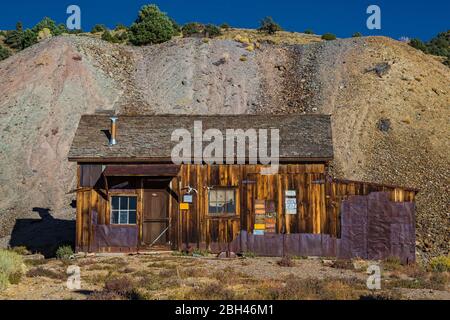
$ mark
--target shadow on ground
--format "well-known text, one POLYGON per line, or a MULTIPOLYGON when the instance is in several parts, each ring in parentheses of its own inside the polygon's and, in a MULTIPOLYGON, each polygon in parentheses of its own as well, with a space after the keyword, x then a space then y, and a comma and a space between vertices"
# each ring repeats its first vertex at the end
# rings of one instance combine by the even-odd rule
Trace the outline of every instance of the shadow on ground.
POLYGON ((50 208, 41 208, 35 207, 32 211, 38 213, 40 219, 17 219, 11 234, 10 245, 11 247, 24 246, 30 251, 34 253, 41 253, 47 258, 54 257, 58 247, 62 245, 69 245, 74 246, 75 232, 75 221, 68 220, 56 219, 52 216, 50 208))

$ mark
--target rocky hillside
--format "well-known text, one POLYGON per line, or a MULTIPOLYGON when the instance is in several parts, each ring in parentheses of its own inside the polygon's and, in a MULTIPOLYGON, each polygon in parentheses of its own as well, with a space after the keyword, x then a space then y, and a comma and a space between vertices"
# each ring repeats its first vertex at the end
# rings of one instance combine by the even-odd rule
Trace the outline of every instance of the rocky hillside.
POLYGON ((122 114, 186 113, 190 114, 267 113, 332 113, 334 135, 335 159, 331 171, 337 177, 411 186, 421 190, 417 197, 418 248, 424 256, 448 253, 450 228, 449 205, 450 150, 449 135, 450 107, 450 69, 436 59, 399 42, 383 37, 356 38, 323 42, 311 36, 300 45, 266 42, 249 43, 241 38, 207 40, 191 38, 177 39, 158 45, 138 48, 111 44, 97 39, 80 36, 60 36, 42 42, 0 62, 0 236, 6 244, 17 218, 39 219, 39 213, 44 211, 59 219, 73 219, 74 210, 70 203, 74 196, 70 191, 75 187, 75 166, 66 160, 67 155, 80 115, 106 109, 113 109, 122 114))

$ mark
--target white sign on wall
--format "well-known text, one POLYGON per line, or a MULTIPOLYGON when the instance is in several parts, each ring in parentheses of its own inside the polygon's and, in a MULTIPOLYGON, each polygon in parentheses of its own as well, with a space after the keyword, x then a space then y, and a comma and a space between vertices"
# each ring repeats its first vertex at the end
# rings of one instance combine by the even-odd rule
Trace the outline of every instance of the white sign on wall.
POLYGON ((286 190, 285 193, 285 213, 288 214, 297 214, 297 205, 296 194, 296 190, 286 190))

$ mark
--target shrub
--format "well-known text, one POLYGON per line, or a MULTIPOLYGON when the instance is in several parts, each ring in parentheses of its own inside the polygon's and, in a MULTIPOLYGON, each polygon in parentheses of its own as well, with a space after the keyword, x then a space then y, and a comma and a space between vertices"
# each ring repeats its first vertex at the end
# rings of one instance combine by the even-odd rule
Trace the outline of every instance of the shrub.
POLYGON ((248 258, 255 258, 257 256, 256 253, 249 251, 247 251, 243 253, 243 257, 248 258))
POLYGON ((52 38, 52 35, 50 29, 46 28, 43 28, 43 29, 39 31, 37 36, 38 40, 39 41, 50 38, 51 36, 52 38))
POLYGON ((87 300, 105 301, 110 300, 123 300, 125 299, 121 296, 113 292, 103 291, 97 291, 95 292, 94 292, 88 296, 87 300))
POLYGON ((324 40, 331 41, 329 40, 334 40, 336 39, 336 35, 335 35, 331 33, 326 33, 324 34, 323 34, 321 38, 324 40))
POLYGON ((203 32, 205 37, 207 37, 211 38, 219 36, 222 34, 220 28, 212 24, 207 24, 204 28, 203 32))
POLYGON ((235 297, 234 292, 229 289, 225 288, 223 284, 222 284, 216 282, 212 283, 205 285, 201 286, 192 290, 192 294, 194 299, 220 300, 231 300, 235 297))
POLYGON ((174 26, 170 18, 165 13, 161 12, 156 5, 146 5, 141 8, 137 19, 130 28, 130 42, 135 45, 143 45, 161 43, 170 40, 175 33, 174 26))
POLYGON ((203 24, 196 22, 192 22, 185 24, 182 29, 183 38, 184 37, 201 36, 209 38, 212 38, 218 36, 222 34, 220 28, 212 24, 203 25, 203 24))
POLYGON ((186 24, 182 27, 182 31, 183 37, 188 37, 196 35, 201 35, 204 29, 204 25, 196 22, 191 22, 186 24))
POLYGON ((203 250, 196 248, 192 251, 192 255, 195 256, 208 256, 209 254, 208 250, 203 250))
POLYGON ((439 256, 434 258, 430 261, 430 262, 429 266, 432 271, 439 272, 450 272, 450 257, 448 256, 439 256))
POLYGON ((331 266, 332 268, 341 269, 353 270, 354 268, 353 262, 350 260, 335 260, 331 266))
POLYGON ((284 267, 293 267, 294 265, 294 263, 290 257, 291 256, 283 256, 281 260, 277 262, 278 265, 284 267))
POLYGON ((74 253, 71 246, 69 245, 65 245, 59 247, 56 252, 56 257, 59 259, 69 259, 74 253))
POLYGON ((92 28, 91 33, 98 33, 107 31, 107 29, 105 25, 101 24, 97 24, 92 28))
POLYGON ((113 43, 117 43, 121 41, 107 29, 106 31, 104 31, 101 37, 102 40, 107 41, 113 43))
POLYGON ((126 30, 124 31, 128 30, 127 26, 123 25, 125 24, 119 23, 118 23, 115 28, 114 30, 117 31, 126 30))
POLYGON ((18 254, 12 251, 6 250, 0 250, 0 290, 5 288, 9 283, 16 284, 19 282, 22 276, 25 271, 25 266, 22 257, 18 254))
POLYGON ((352 37, 362 37, 362 34, 359 32, 355 32, 357 33, 352 34, 352 37))
POLYGON ((66 25, 67 24, 61 23, 56 27, 58 28, 58 32, 59 34, 68 33, 70 32, 66 25))
POLYGON ((259 31, 268 33, 269 34, 274 34, 278 31, 282 31, 282 30, 281 26, 274 21, 272 17, 268 16, 268 17, 263 18, 260 23, 260 27, 258 29, 259 31))
POLYGON ((7 48, 2 45, 0 45, 0 61, 1 61, 9 57, 10 55, 11 57, 11 51, 7 48))
POLYGON ((231 28, 229 24, 227 23, 223 23, 220 25, 220 29, 221 28, 225 30, 227 30, 231 28))
POLYGON ((111 279, 105 282, 105 290, 109 292, 112 292, 125 296, 133 290, 134 286, 134 284, 130 277, 123 277, 121 278, 117 278, 111 279))
POLYGON ((401 262, 399 258, 394 256, 390 256, 392 257, 388 257, 383 261, 382 262, 383 269, 393 271, 398 270, 402 268, 402 266, 401 262))
POLYGON ((314 31, 310 29, 308 29, 303 32, 306 34, 314 34, 314 31))
POLYGON ((20 255, 25 255, 29 254, 29 253, 28 249, 24 246, 18 246, 11 248, 11 252, 12 251, 20 255))

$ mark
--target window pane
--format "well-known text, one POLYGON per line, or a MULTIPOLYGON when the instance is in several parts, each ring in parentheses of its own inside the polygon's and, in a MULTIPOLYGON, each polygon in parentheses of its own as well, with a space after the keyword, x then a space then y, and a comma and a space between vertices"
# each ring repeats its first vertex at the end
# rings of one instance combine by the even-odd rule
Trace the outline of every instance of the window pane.
POLYGON ((219 203, 223 203, 221 204, 225 203, 225 197, 226 191, 224 190, 218 190, 217 193, 217 202, 219 203))
POLYGON ((111 219, 111 223, 114 224, 118 224, 119 222, 119 212, 115 210, 116 211, 112 211, 111 219))
POLYGON ((128 212, 126 211, 120 211, 119 216, 119 224, 127 224, 128 220, 128 212))
POLYGON ((226 204, 226 213, 230 213, 232 214, 236 213, 236 208, 234 200, 228 200, 226 204))
POLYGON ((129 224, 136 224, 136 212, 135 210, 131 210, 130 212, 129 210, 129 224))
POLYGON ((129 210, 136 210, 136 204, 137 198, 135 197, 129 197, 129 210))
POLYGON ((226 204, 225 200, 226 192, 225 190, 218 190, 217 193, 217 210, 218 214, 222 214, 226 213, 226 207, 225 209, 226 204))
POLYGON ((236 193, 235 189, 219 189, 215 190, 211 190, 209 193, 209 204, 208 211, 210 215, 231 214, 236 214, 236 193))
POLYGON ((113 196, 112 199, 112 210, 118 210, 119 208, 119 197, 115 196, 113 196))
POLYGON ((209 193, 209 206, 208 211, 211 215, 215 215, 217 212, 216 204, 217 198, 216 191, 214 190, 210 190, 209 193))
POLYGON ((127 210, 128 208, 128 197, 120 197, 120 210, 127 210))
POLYGON ((235 199, 235 190, 227 190, 226 193, 226 212, 229 213, 234 213, 236 212, 235 199))

